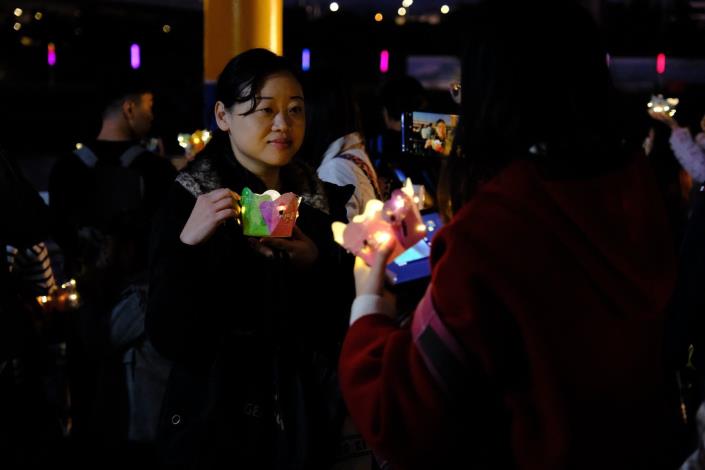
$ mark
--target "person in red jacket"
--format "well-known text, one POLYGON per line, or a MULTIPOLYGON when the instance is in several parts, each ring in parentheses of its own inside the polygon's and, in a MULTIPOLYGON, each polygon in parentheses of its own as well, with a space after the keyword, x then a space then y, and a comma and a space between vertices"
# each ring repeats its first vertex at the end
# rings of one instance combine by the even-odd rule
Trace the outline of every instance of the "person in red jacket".
POLYGON ((378 456, 393 469, 470 468, 566 469, 667 468, 662 350, 664 316, 675 282, 675 259, 663 205, 644 155, 621 146, 610 95, 609 76, 597 30, 589 14, 568 0, 499 5, 496 1, 478 8, 471 19, 469 48, 463 60, 462 147, 449 161, 446 202, 455 215, 433 241, 431 283, 408 325, 400 327, 384 292, 384 270, 391 247, 379 254, 371 269, 357 259, 357 294, 338 369, 343 393, 354 423, 378 456))

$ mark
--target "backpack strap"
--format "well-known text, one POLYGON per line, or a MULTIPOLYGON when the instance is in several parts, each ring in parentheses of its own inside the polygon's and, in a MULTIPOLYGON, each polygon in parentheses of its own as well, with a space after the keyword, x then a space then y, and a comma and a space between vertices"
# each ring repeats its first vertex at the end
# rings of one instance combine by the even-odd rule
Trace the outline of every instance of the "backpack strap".
POLYGON ((123 168, 126 168, 130 166, 138 156, 147 151, 143 146, 139 145, 134 145, 129 148, 121 155, 119 159, 123 168))
POLYGON ((73 153, 89 168, 94 168, 98 161, 98 159, 94 152, 91 149, 84 145, 77 149, 73 153))
MULTIPOLYGON (((147 151, 143 146, 137 144, 128 148, 119 158, 120 164, 122 168, 128 168, 138 156, 147 151)), ((95 168, 99 159, 92 150, 84 145, 72 152, 89 168, 95 168)), ((140 198, 144 198, 145 188, 144 177, 140 174, 139 178, 140 190, 140 198)))
MULTIPOLYGON (((122 167, 125 168, 129 167, 137 157, 146 151, 146 149, 140 145, 133 145, 126 150, 119 158, 122 167)), ((88 167, 93 168, 97 165, 98 159, 94 152, 87 146, 84 145, 72 152, 88 167)))
MULTIPOLYGON (((121 155, 119 159, 122 167, 127 168, 132 164, 137 157, 147 151, 144 147, 140 145, 134 145, 129 148, 121 155)), ((140 184, 140 197, 144 199, 145 189, 144 177, 140 174, 139 182, 140 184)))
POLYGON ((464 390, 469 367, 467 356, 462 346, 440 318, 433 304, 431 293, 430 285, 417 307, 412 320, 411 330, 414 343, 421 354, 424 362, 437 383, 450 398, 455 397, 464 390))
POLYGON ((380 200, 382 199, 381 192, 374 170, 361 158, 350 154, 344 153, 335 156, 334 158, 341 158, 353 162, 366 176, 370 182, 373 188, 374 193, 376 198, 380 200))

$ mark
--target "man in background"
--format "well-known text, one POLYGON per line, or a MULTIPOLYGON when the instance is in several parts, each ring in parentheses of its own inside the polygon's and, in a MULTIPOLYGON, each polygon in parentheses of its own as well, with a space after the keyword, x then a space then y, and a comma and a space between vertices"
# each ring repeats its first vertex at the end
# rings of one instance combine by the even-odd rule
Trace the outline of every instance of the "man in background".
POLYGON ((144 310, 146 303, 149 234, 152 218, 175 176, 175 170, 168 161, 146 150, 141 143, 150 130, 154 119, 152 109, 154 98, 151 90, 138 84, 126 84, 108 91, 103 102, 102 125, 96 140, 78 144, 74 152, 58 160, 50 175, 49 189, 54 238, 64 252, 66 274, 76 279, 82 305, 72 318, 68 343, 69 378, 71 387, 73 428, 71 433, 77 455, 95 463, 105 454, 125 461, 149 459, 162 393, 161 383, 166 379, 169 367, 160 357, 152 357, 153 351, 144 334, 144 310), (142 373, 147 373, 151 388, 143 390, 142 373), (148 355, 153 363, 145 367, 139 363, 148 355))

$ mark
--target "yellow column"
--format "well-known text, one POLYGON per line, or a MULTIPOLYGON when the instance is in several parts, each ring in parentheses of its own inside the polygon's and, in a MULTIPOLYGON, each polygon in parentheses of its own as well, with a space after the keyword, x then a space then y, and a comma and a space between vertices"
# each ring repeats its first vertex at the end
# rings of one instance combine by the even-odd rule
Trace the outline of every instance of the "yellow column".
POLYGON ((259 47, 268 49, 280 55, 283 53, 282 31, 283 27, 283 0, 204 0, 204 79, 207 84, 215 82, 219 73, 230 59, 237 54, 251 48, 259 47))

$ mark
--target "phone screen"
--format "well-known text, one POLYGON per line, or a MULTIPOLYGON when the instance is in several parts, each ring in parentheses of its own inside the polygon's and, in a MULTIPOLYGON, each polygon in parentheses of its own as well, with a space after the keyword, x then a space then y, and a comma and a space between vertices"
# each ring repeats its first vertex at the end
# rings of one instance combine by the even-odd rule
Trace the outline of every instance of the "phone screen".
POLYGON ((448 156, 451 152, 459 119, 459 115, 422 112, 411 112, 402 114, 402 153, 423 156, 448 156))
POLYGON ((426 237, 394 259, 387 267, 387 274, 393 285, 396 285, 430 276, 430 264, 429 257, 433 238, 442 225, 442 221, 438 212, 432 212, 422 215, 423 220, 426 225, 427 229, 426 237))

